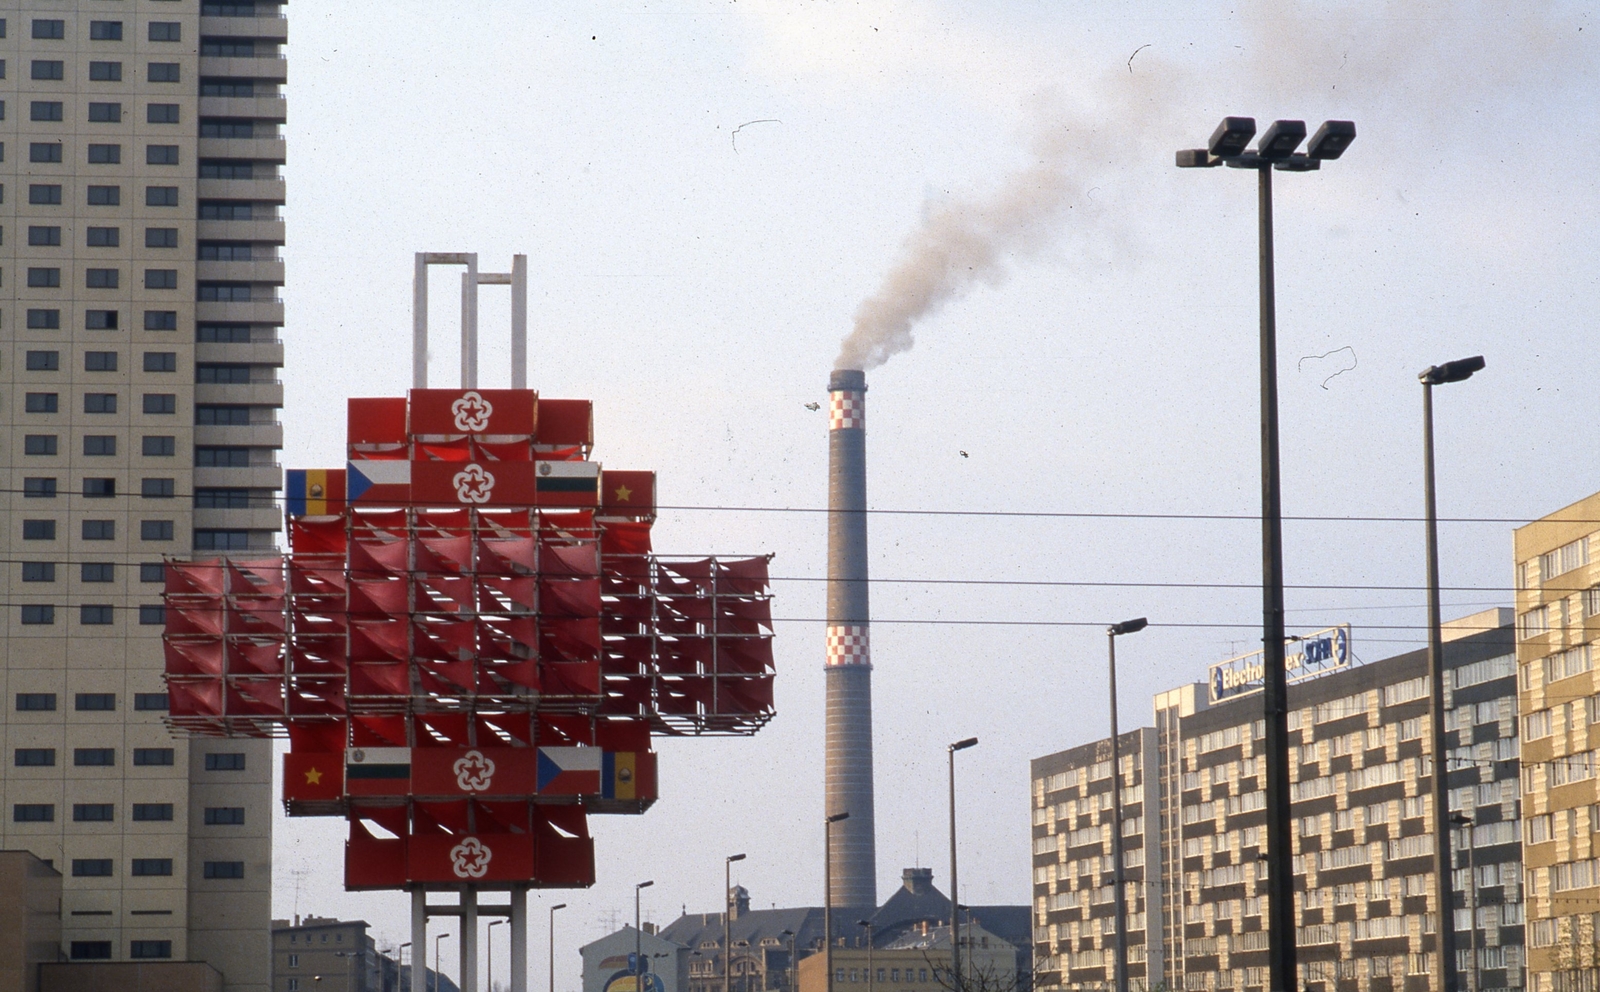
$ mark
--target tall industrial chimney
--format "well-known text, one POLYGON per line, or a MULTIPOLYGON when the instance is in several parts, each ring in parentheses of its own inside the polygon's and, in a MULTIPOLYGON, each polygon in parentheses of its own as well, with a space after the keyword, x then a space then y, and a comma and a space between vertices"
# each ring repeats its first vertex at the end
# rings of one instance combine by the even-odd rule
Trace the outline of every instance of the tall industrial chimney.
POLYGON ((865 457, 865 375, 861 370, 835 370, 830 377, 829 496, 826 686, 825 775, 826 815, 849 812, 849 818, 834 825, 829 873, 834 907, 876 908, 875 841, 865 457))

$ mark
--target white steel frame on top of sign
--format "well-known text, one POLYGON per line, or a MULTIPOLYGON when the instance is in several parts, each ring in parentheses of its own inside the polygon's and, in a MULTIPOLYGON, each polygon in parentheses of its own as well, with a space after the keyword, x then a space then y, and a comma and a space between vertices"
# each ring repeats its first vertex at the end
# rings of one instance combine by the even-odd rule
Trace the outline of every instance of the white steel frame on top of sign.
MULTIPOLYGON (((1288 682, 1292 684, 1349 667, 1352 661, 1350 624, 1327 628, 1292 640, 1300 649, 1286 655, 1285 662, 1288 682)), ((1207 682, 1209 701, 1215 703, 1261 690, 1264 673, 1263 651, 1258 649, 1209 666, 1207 682)))

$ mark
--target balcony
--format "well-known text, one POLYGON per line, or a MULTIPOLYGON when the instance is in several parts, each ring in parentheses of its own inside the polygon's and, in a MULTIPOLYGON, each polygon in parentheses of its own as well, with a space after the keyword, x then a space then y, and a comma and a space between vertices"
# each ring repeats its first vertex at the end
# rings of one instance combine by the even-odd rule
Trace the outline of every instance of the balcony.
POLYGON ((285 222, 279 219, 245 220, 222 220, 202 219, 197 222, 197 239, 202 241, 211 240, 264 242, 282 246, 285 242, 285 222))
POLYGON ((277 286, 283 285, 285 280, 285 268, 283 260, 263 258, 244 261, 199 260, 196 264, 196 279, 202 281, 219 281, 264 283, 277 286))
POLYGON ((282 449, 283 431, 281 423, 269 422, 260 424, 238 425, 195 425, 193 442, 197 445, 218 446, 239 446, 282 449))
POLYGON ((195 319, 199 322, 242 322, 282 325, 284 321, 284 306, 281 300, 267 299, 254 299, 246 301, 197 301, 195 305, 195 319))
POLYGON ((286 59, 281 55, 254 57, 202 56, 199 60, 200 75, 204 78, 227 78, 260 80, 270 82, 283 83, 287 81, 286 59))
MULTIPOLYGON (((275 463, 240 467, 198 467, 193 470, 195 488, 210 488, 233 487, 281 490, 283 483, 283 469, 275 463)), ((231 513, 250 512, 252 511, 203 511, 217 513, 231 513)), ((202 511, 196 509, 195 514, 197 519, 202 511)))
POLYGON ((204 117, 218 117, 240 119, 252 119, 278 123, 286 122, 286 99, 280 96, 230 97, 201 96, 199 103, 199 116, 204 117))
POLYGON ((285 181, 281 176, 255 179, 229 179, 201 178, 198 182, 198 197, 202 199, 214 199, 263 201, 282 205, 285 201, 285 181))
POLYGON ((218 509, 198 507, 194 509, 194 528, 199 529, 281 530, 284 520, 282 509, 274 505, 263 507, 218 509))
POLYGON ((287 18, 283 15, 266 15, 258 14, 254 16, 200 16, 200 36, 206 39, 252 39, 283 44, 287 39, 287 18))
POLYGON ((283 137, 233 138, 204 137, 197 140, 197 155, 203 159, 228 159, 261 161, 282 165, 286 160, 286 143, 283 137))
POLYGON ((195 361, 203 363, 240 363, 282 367, 284 360, 284 345, 276 340, 245 343, 228 343, 200 342, 195 345, 195 361))
POLYGON ((267 406, 281 408, 283 404, 283 386, 279 380, 244 383, 197 383, 195 387, 194 402, 198 404, 234 404, 267 406))

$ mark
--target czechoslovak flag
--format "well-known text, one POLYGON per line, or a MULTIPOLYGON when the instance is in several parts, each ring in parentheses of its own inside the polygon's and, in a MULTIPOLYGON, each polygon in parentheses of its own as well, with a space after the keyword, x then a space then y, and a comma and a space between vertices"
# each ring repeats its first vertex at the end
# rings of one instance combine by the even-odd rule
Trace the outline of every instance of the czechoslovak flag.
POLYGON ((411 466, 409 461, 397 459, 365 459, 348 461, 346 485, 349 499, 353 502, 407 504, 410 499, 411 466))

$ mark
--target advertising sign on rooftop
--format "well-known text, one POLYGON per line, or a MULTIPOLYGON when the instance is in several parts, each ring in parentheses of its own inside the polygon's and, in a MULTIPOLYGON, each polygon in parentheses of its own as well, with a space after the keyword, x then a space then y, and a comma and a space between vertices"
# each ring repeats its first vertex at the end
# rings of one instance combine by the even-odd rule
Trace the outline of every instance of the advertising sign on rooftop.
MULTIPOLYGON (((1286 654, 1285 665, 1288 683, 1295 683, 1348 667, 1351 659, 1350 644, 1351 629, 1348 624, 1317 631, 1288 643, 1299 648, 1286 654)), ((1210 667, 1208 681, 1210 701, 1214 703, 1261 690, 1264 676, 1264 651, 1258 650, 1214 664, 1210 667)))

